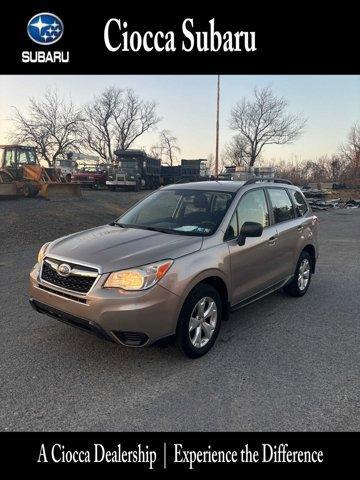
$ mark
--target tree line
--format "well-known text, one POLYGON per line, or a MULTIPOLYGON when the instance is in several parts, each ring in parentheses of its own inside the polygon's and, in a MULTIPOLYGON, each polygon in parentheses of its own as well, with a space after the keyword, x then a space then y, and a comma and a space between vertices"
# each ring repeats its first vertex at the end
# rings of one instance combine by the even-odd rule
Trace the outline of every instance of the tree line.
MULTIPOLYGON (((11 140, 16 143, 24 143, 34 145, 38 152, 39 156, 51 166, 58 157, 63 157, 70 152, 90 151, 98 155, 103 162, 111 163, 115 149, 129 149, 144 134, 154 129, 161 119, 157 113, 155 102, 142 100, 133 90, 111 87, 104 90, 84 107, 78 107, 70 100, 66 100, 55 91, 49 90, 40 98, 29 98, 29 103, 24 111, 14 107, 14 112, 12 117, 13 129, 11 140)), ((153 147, 158 149, 158 153, 172 161, 178 149, 175 138, 168 130, 164 130, 160 133, 159 144, 153 147)))
MULTIPOLYGON (((41 158, 51 166, 58 157, 64 157, 68 152, 90 151, 98 155, 103 162, 111 163, 115 150, 132 148, 145 133, 154 130, 161 120, 157 112, 156 102, 143 100, 133 90, 108 87, 82 108, 59 96, 56 91, 48 91, 40 98, 31 97, 25 111, 14 107, 12 141, 19 143, 27 143, 35 146, 41 158)), ((234 106, 230 113, 229 126, 234 132, 232 140, 226 144, 220 159, 220 171, 222 165, 243 165, 251 168, 261 160, 265 147, 272 144, 281 145, 292 143, 304 133, 307 120, 299 113, 289 112, 287 100, 283 97, 276 96, 270 87, 260 89, 255 88, 251 98, 245 97, 234 106)), ((282 162, 277 165, 278 174, 298 182, 328 180, 346 182, 354 178, 359 178, 359 126, 355 125, 351 131, 347 142, 332 156, 304 162, 282 162)), ((149 148, 148 153, 170 165, 176 164, 181 151, 176 137, 168 130, 164 128, 159 134, 157 143, 149 148)), ((213 172, 215 163, 214 154, 209 154, 208 159, 208 168, 213 172)))
MULTIPOLYGON (((110 164, 115 150, 131 148, 143 134, 156 128, 161 119, 157 112, 156 102, 143 100, 133 90, 110 87, 104 90, 84 107, 76 107, 70 99, 66 101, 55 91, 48 91, 40 98, 31 97, 25 111, 14 108, 12 141, 19 143, 29 143, 36 146, 38 153, 49 165, 53 165, 56 157, 65 156, 68 152, 84 150, 93 152, 105 162, 110 164)), ((270 144, 285 144, 293 141, 302 133, 305 122, 298 114, 288 114, 287 109, 287 101, 281 97, 276 97, 270 88, 254 89, 254 99, 244 99, 231 110, 230 128, 236 131, 232 144, 228 146, 228 158, 237 164, 244 163, 253 166, 261 154, 264 147, 270 144)), ((171 165, 175 164, 180 150, 177 139, 169 130, 162 130, 159 135, 159 141, 149 149, 149 153, 171 165)))
POLYGON ((283 161, 276 165, 277 176, 289 179, 295 184, 302 185, 312 182, 319 182, 326 181, 358 187, 360 186, 360 128, 359 124, 355 124, 351 128, 346 141, 339 147, 337 152, 329 156, 322 156, 314 160, 287 162, 283 161))

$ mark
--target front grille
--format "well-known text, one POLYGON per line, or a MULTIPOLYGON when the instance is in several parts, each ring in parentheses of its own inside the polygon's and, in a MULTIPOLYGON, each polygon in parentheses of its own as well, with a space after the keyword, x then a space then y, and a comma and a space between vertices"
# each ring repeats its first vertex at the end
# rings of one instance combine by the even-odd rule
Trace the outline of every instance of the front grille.
MULTIPOLYGON (((54 268, 48 264, 45 259, 42 269, 41 279, 49 283, 57 286, 63 288, 76 292, 83 293, 87 293, 95 282, 96 277, 76 275, 71 274, 66 277, 59 275, 54 268)), ((83 270, 97 272, 97 270, 89 267, 85 267, 73 264, 69 264, 73 270, 73 268, 83 270)), ((51 260, 52 264, 53 263, 61 264, 62 262, 51 260)))
POLYGON ((39 284, 38 287, 43 290, 63 297, 71 300, 76 301, 80 303, 86 304, 87 302, 87 300, 83 298, 76 297, 60 291, 49 288, 43 285, 39 284))

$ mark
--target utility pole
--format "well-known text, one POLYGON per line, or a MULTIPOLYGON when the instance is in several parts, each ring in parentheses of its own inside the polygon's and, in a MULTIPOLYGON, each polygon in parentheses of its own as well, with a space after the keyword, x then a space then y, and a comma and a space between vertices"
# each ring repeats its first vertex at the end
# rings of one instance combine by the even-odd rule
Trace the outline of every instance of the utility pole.
POLYGON ((218 178, 219 170, 218 172, 219 166, 219 112, 220 92, 220 75, 218 75, 217 78, 217 103, 216 124, 216 139, 215 160, 215 178, 218 178))

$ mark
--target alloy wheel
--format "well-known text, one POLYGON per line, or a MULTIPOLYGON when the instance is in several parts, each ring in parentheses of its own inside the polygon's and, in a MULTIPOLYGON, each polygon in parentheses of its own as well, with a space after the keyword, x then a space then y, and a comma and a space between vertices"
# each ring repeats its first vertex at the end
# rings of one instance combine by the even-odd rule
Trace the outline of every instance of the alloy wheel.
POLYGON ((298 279, 298 286, 300 291, 304 291, 308 285, 310 277, 310 263, 308 259, 304 258, 301 263, 299 268, 298 279))
POLYGON ((189 334, 192 345, 197 348, 202 348, 209 342, 215 330, 217 322, 218 313, 216 303, 211 297, 204 297, 198 301, 191 314, 189 325, 189 334))

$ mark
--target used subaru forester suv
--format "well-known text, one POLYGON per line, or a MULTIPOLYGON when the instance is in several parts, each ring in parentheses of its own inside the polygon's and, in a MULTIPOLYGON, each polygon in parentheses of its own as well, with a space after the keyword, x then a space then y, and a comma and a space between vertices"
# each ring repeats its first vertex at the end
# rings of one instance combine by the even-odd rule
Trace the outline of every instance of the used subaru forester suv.
POLYGON ((157 343, 170 337, 175 337, 182 351, 191 358, 199 357, 208 352, 216 341, 222 320, 227 318, 230 312, 281 288, 290 295, 300 297, 306 293, 315 267, 317 256, 317 220, 300 190, 286 180, 253 179, 246 182, 224 181, 206 181, 194 183, 169 185, 152 193, 110 224, 66 236, 46 244, 40 249, 37 263, 30 274, 30 301, 35 310, 119 344, 138 347, 157 343))

